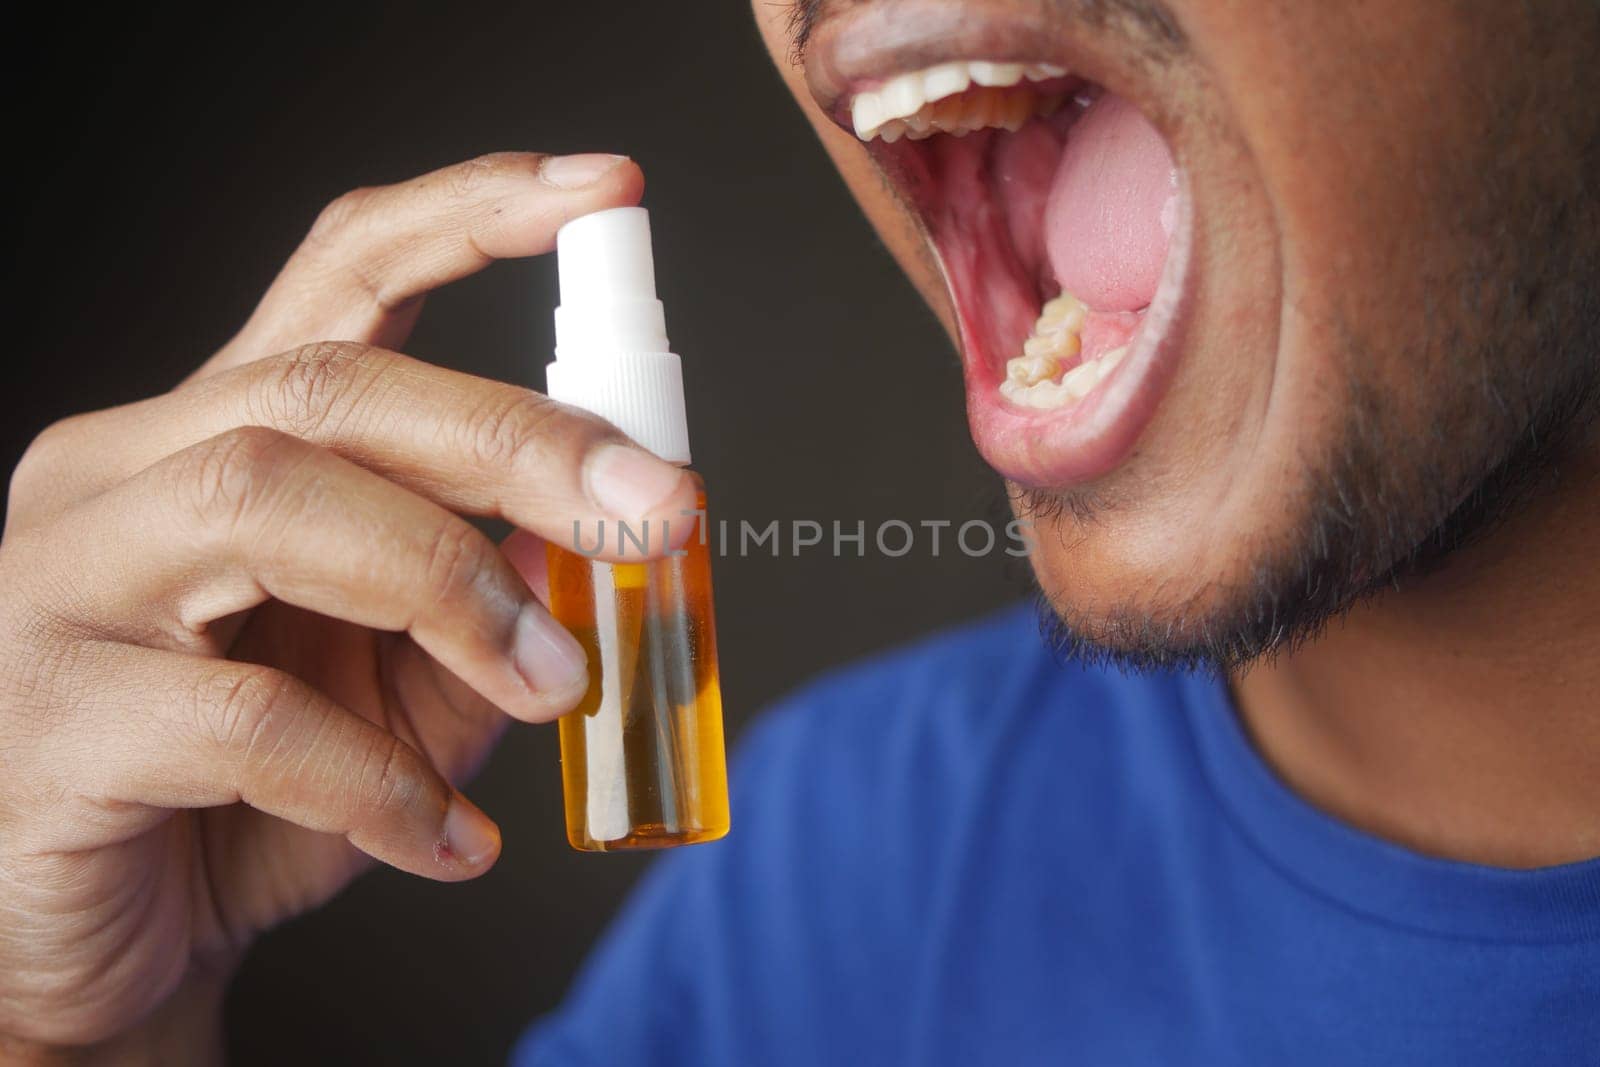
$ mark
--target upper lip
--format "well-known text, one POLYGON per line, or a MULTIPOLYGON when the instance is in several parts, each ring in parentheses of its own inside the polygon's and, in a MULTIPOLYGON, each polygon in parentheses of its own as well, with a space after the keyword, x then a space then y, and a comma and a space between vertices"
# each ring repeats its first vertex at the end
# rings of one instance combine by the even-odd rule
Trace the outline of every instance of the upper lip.
POLYGON ((805 46, 804 71, 807 85, 823 113, 850 131, 849 101, 855 90, 901 73, 961 59, 1048 63, 1068 69, 1073 75, 1116 89, 1125 78, 1113 50, 1108 49, 1093 28, 1079 23, 1057 27, 1057 16, 998 7, 974 11, 974 5, 953 0, 907 0, 898 3, 881 0, 823 17, 805 46))

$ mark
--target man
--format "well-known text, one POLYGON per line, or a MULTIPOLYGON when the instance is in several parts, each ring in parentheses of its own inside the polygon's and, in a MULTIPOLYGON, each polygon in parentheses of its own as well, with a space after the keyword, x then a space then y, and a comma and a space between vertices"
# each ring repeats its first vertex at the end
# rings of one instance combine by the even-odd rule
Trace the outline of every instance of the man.
MULTIPOLYGON (((532 1030, 518 1052, 526 1063, 1585 1063, 1600 1046, 1600 577, 1586 557, 1600 523, 1595 427, 1600 239, 1600 8, 1588 0, 1524 4, 1220 4, 1195 0, 816 0, 754 7, 769 49, 876 228, 962 344, 973 438, 1035 525, 1033 563, 1069 666, 1042 649, 1026 612, 1000 617, 820 682, 758 725, 736 764, 736 834, 659 864, 558 1013, 532 1030)), ((670 516, 687 501, 684 478, 596 423, 523 392, 398 357, 422 294, 497 257, 544 252, 560 220, 638 198, 639 171, 620 158, 501 156, 335 203, 236 339, 173 394, 57 424, 15 473, 0 566, 1 746, 0 1028, 12 1058, 202 1059, 214 1052, 220 986, 255 932, 336 892, 369 856, 435 879, 481 874, 499 850, 494 825, 456 790, 504 719, 552 719, 582 690, 582 658, 542 609, 538 542, 580 519, 670 516), (526 532, 493 547, 454 513, 500 514, 526 532)))

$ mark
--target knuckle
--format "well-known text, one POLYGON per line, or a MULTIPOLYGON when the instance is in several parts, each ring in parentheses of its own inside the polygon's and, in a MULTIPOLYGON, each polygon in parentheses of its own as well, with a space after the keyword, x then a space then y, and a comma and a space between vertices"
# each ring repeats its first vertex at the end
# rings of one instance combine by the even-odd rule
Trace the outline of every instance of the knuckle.
POLYGON ((32 440, 20 459, 17 469, 18 473, 38 468, 50 469, 55 466, 65 449, 65 443, 73 434, 74 427, 84 416, 70 416, 48 425, 32 440))
POLYGON ((386 209, 379 188, 359 188, 339 197, 322 210, 291 259, 286 275, 299 280, 300 285, 314 288, 320 295, 330 277, 349 279, 366 297, 381 306, 388 306, 380 278, 370 265, 371 253, 363 250, 383 228, 378 223, 386 209))
POLYGON ((346 192, 328 203, 319 213, 313 223, 306 242, 317 247, 338 243, 354 228, 356 223, 368 214, 375 190, 367 186, 346 192))
POLYGON ((523 174, 536 170, 537 164, 528 162, 537 158, 524 153, 503 152, 486 154, 448 168, 443 173, 448 194, 459 199, 469 199, 479 194, 488 186, 505 177, 523 174))
MULTIPOLYGON (((44 750, 53 735, 78 714, 104 680, 104 670, 93 655, 96 644, 66 636, 45 611, 37 609, 24 619, 7 618, 0 628, 0 716, 0 765, 13 766, 44 750)), ((0 782, 0 809, 7 806, 5 799, 22 787, 21 780, 9 777, 0 782)), ((36 781, 27 788, 35 792, 41 784, 36 781)))
POLYGON ((24 510, 28 501, 35 499, 40 492, 58 481, 81 423, 87 416, 78 415, 59 420, 49 425, 31 441, 14 469, 9 487, 7 509, 8 517, 24 510))
POLYGON ((363 770, 356 778, 359 790, 378 818, 392 818, 412 811, 425 792, 425 778, 421 757, 400 739, 391 735, 386 735, 372 746, 363 770))
POLYGON ((294 440, 267 428, 250 426, 235 428, 181 452, 172 465, 171 477, 174 502, 180 513, 191 517, 203 530, 214 530, 227 535, 270 494, 294 440))
POLYGON ((296 687, 290 677, 270 669, 220 672, 203 676, 195 687, 195 724, 200 734, 219 748, 249 761, 264 750, 270 751, 274 741, 294 717, 296 687))
POLYGON ((474 458, 479 464, 499 468, 516 468, 534 458, 542 446, 554 433, 561 420, 561 412, 557 405, 539 394, 524 390, 498 391, 495 397, 480 407, 476 414, 468 420, 469 447, 474 458))
POLYGON ((452 518, 439 526, 429 550, 425 586, 435 602, 449 601, 458 597, 473 586, 489 564, 489 542, 467 522, 452 518))
POLYGON ((339 420, 351 409, 380 358, 379 350, 354 342, 321 342, 305 345, 262 362, 248 401, 251 417, 299 437, 337 432, 339 420))
POLYGON ((5 516, 5 529, 0 541, 0 663, 0 726, 5 725, 6 700, 19 701, 18 678, 28 679, 26 692, 62 684, 63 679, 56 663, 81 651, 75 643, 78 638, 104 635, 108 590, 82 580, 82 569, 62 546, 72 538, 51 508, 46 515, 24 516, 13 499, 5 516))

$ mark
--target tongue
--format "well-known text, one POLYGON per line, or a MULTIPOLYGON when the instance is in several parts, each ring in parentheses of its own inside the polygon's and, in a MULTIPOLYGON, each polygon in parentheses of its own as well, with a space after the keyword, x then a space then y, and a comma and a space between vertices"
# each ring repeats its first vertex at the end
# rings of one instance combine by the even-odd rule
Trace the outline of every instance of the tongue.
POLYGON ((1171 156, 1160 134, 1131 104, 1109 93, 1095 101, 1072 126, 1051 186, 1044 218, 1044 245, 1058 285, 1096 311, 1136 311, 1151 304, 1165 260, 1177 212, 1177 173, 1171 156))

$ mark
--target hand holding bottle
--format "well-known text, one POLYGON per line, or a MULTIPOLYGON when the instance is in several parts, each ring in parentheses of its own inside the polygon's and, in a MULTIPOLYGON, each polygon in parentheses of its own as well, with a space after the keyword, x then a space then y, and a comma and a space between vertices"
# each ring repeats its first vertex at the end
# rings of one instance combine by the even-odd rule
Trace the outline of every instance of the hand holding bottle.
POLYGON ((170 394, 56 423, 33 444, 13 477, 0 559, 0 877, 10 887, 0 902, 0 1057, 48 1059, 50 1046, 104 1042, 120 1051, 193 1047, 213 1022, 224 978, 257 932, 330 897, 372 858, 427 877, 450 881, 483 873, 499 854, 496 826, 457 790, 508 720, 549 721, 576 704, 588 685, 584 652, 544 607, 544 537, 570 537, 573 521, 676 522, 697 503, 693 476, 632 445, 607 423, 527 390, 437 368, 399 354, 427 292, 503 258, 547 252, 566 219, 640 198, 642 175, 622 157, 501 154, 339 199, 325 211, 238 336, 170 394), (498 515, 524 531, 497 547, 459 515, 498 515))

